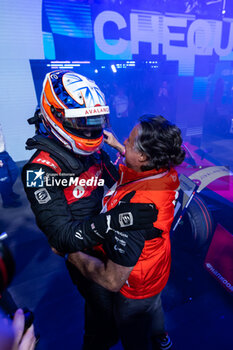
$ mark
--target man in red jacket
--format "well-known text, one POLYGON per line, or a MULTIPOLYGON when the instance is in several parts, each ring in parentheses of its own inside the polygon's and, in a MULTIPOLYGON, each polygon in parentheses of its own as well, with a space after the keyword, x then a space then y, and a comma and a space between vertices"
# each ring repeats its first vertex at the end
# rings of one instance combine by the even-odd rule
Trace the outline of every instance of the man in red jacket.
MULTIPOLYGON (((161 302, 161 293, 167 282, 170 270, 171 256, 169 231, 173 220, 174 206, 178 193, 179 182, 177 172, 173 169, 174 165, 182 164, 185 155, 181 147, 182 141, 180 130, 162 117, 149 116, 142 117, 139 123, 135 126, 125 144, 125 149, 107 132, 108 142, 123 154, 125 150, 125 165, 121 165, 119 171, 120 177, 114 189, 105 196, 103 212, 107 212, 116 206, 122 198, 131 197, 132 191, 136 191, 131 201, 135 203, 150 203, 155 205, 158 211, 157 221, 154 223, 154 227, 160 235, 140 229, 133 235, 118 231, 118 235, 113 234, 100 246, 95 249, 101 251, 103 256, 99 259, 81 252, 69 254, 68 259, 86 277, 94 281, 103 287, 111 291, 116 292, 113 305, 117 326, 124 349, 129 350, 146 350, 151 348, 162 349, 170 349, 172 344, 165 332, 163 312, 161 302)), ((99 223, 97 219, 93 226, 98 233, 99 223)), ((109 233, 115 232, 109 221, 108 226, 109 233)))

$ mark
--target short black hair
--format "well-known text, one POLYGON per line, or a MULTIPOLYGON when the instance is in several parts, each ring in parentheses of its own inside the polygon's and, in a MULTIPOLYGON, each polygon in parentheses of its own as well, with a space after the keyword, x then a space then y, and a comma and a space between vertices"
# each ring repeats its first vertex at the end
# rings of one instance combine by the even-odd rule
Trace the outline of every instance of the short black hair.
POLYGON ((147 114, 142 116, 139 120, 138 129, 138 135, 135 141, 135 148, 139 151, 143 153, 147 156, 147 165, 143 165, 141 168, 142 171, 150 170, 154 169, 158 170, 162 168, 168 169, 172 166, 178 165, 182 163, 185 157, 185 151, 181 147, 182 143, 181 130, 175 125, 171 123, 162 116, 156 116, 151 114, 147 114))

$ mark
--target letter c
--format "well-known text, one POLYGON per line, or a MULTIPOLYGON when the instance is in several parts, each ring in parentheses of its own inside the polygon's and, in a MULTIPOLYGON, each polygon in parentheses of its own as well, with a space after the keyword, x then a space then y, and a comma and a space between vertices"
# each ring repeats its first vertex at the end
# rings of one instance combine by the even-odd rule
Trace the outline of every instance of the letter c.
POLYGON ((117 44, 113 45, 108 44, 105 39, 103 33, 104 26, 106 22, 110 21, 114 22, 117 26, 119 30, 123 28, 127 27, 127 24, 123 16, 122 17, 119 13, 112 11, 102 11, 96 18, 94 25, 94 34, 96 43, 99 48, 105 53, 111 55, 115 55, 120 54, 125 51, 128 45, 128 41, 120 38, 117 44))

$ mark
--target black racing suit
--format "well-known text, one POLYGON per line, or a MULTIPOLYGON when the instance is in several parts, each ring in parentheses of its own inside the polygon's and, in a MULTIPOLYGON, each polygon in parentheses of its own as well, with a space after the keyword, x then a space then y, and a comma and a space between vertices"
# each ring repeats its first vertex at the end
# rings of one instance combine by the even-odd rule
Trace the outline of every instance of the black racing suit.
MULTIPOLYGON (((57 141, 41 136, 36 136, 27 141, 27 149, 38 149, 35 153, 24 167, 22 173, 22 179, 27 196, 31 204, 31 207, 35 215, 37 224, 47 237, 50 244, 60 251, 63 248, 65 252, 71 252, 79 250, 76 246, 79 242, 79 237, 75 234, 78 227, 83 220, 92 216, 99 214, 102 207, 101 201, 103 196, 104 186, 98 186, 98 180, 103 179, 106 186, 110 187, 118 180, 118 172, 110 160, 107 154, 102 150, 90 156, 77 156, 64 148, 57 141), (71 176, 86 180, 90 179, 94 179, 92 185, 84 187, 74 182, 68 183, 71 176)), ((84 344, 83 349, 107 349, 117 341, 117 336, 115 333, 115 327, 112 315, 112 300, 113 294, 95 283, 84 278, 78 270, 68 263, 67 266, 73 281, 77 286, 80 292, 86 300, 86 314, 84 344), (95 315, 99 315, 97 320, 95 315)))

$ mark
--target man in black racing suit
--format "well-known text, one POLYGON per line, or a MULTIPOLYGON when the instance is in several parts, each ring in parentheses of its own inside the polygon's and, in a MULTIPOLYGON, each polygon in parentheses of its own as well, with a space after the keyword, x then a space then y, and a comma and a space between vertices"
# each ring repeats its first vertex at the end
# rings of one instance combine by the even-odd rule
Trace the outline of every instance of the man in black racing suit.
MULTIPOLYGON (((103 140, 103 130, 109 111, 102 93, 95 83, 80 75, 67 71, 56 71, 47 74, 43 86, 40 109, 34 118, 38 128, 37 133, 41 134, 41 121, 46 130, 47 135, 37 135, 27 140, 26 149, 36 149, 35 153, 23 169, 22 178, 25 190, 36 218, 37 225, 47 237, 50 245, 60 252, 68 253, 89 248, 88 253, 95 256, 95 251, 90 248, 109 236, 106 215, 110 218, 112 234, 117 235, 118 231, 126 228, 135 229, 139 226, 144 228, 146 224, 152 226, 152 222, 155 221, 154 210, 143 204, 121 203, 109 213, 97 215, 101 212, 104 185, 110 187, 118 180, 118 172, 104 151, 100 150, 103 140), (126 214, 124 218, 126 221, 122 224, 122 215, 126 214), (129 220, 129 212, 132 220, 129 220)), ((112 312, 112 302, 113 294, 95 283, 84 278, 72 265, 67 262, 67 266, 73 281, 86 301, 85 308, 85 330, 83 350, 97 349, 102 350, 108 349, 117 342, 118 338, 112 312)))

